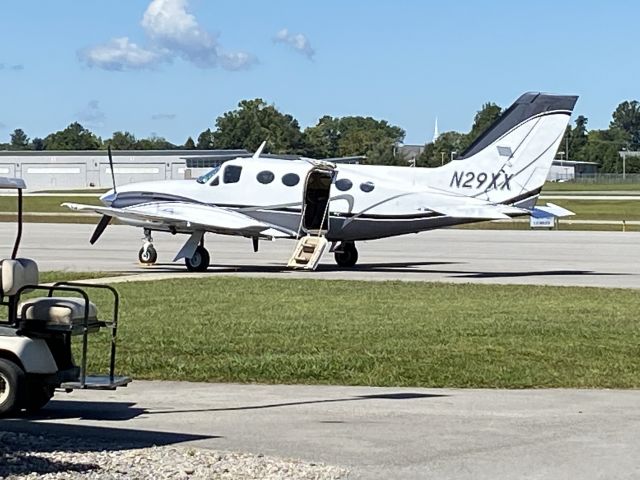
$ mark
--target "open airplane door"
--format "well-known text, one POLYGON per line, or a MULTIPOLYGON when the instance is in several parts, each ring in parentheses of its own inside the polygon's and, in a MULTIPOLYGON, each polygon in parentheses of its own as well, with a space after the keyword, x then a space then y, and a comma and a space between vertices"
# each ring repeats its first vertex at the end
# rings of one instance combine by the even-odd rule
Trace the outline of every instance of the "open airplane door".
POLYGON ((288 265, 291 268, 315 270, 328 243, 325 237, 330 227, 329 213, 331 186, 336 174, 335 165, 327 162, 314 162, 312 167, 307 174, 303 190, 303 195, 300 230, 306 233, 298 242, 288 265))

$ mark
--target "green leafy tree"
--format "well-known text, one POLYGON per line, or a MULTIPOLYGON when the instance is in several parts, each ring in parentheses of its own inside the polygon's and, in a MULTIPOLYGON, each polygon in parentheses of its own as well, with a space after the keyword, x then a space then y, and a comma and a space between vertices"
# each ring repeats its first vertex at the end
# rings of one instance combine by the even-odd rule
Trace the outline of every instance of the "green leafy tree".
POLYGON ((192 137, 188 137, 187 141, 185 142, 184 147, 186 149, 192 150, 196 148, 195 142, 194 141, 192 137))
POLYGON ((624 133, 631 149, 636 150, 640 149, 640 102, 633 100, 635 101, 626 101, 619 104, 613 114, 613 119, 610 124, 610 129, 614 129, 624 133))
POLYGON ((583 149, 582 153, 584 160, 597 163, 600 165, 599 171, 603 173, 621 173, 621 162, 619 153, 626 141, 626 134, 620 130, 616 129, 608 129, 606 130, 592 130, 588 132, 587 139, 587 143, 583 149))
POLYGON ((253 100, 243 100, 238 105, 238 109, 227 112, 216 119, 216 130, 212 133, 213 143, 213 148, 220 149, 234 149, 243 148, 254 152, 264 140, 268 140, 269 149, 273 153, 302 153, 302 134, 297 121, 290 115, 279 112, 275 106, 266 104, 262 99, 258 98, 253 100))
POLYGON ((343 156, 367 155, 367 163, 392 165, 397 164, 406 165, 406 160, 397 154, 394 147, 404 140, 405 132, 399 127, 391 125, 386 121, 374 119, 370 117, 353 116, 338 118, 323 116, 316 125, 308 128, 304 131, 305 154, 314 158, 323 158, 343 156))
POLYGON ((588 140, 587 129, 586 124, 587 126, 588 121, 587 117, 580 115, 575 119, 575 127, 571 129, 568 138, 568 144, 565 136, 565 142, 561 145, 568 145, 568 151, 566 154, 566 158, 570 160, 581 161, 585 161, 586 148, 588 140))
POLYGON ((436 167, 448 163, 451 159, 460 155, 468 145, 468 135, 453 131, 449 131, 441 134, 436 141, 426 145, 424 150, 417 160, 417 166, 436 167))
POLYGON ((32 150, 37 151, 41 151, 45 149, 44 139, 37 137, 32 140, 31 145, 32 150))
POLYGON ((102 140, 76 121, 63 130, 48 135, 44 140, 44 145, 46 150, 92 150, 101 148, 102 144, 102 140))
POLYGON ((162 137, 152 135, 151 137, 143 139, 139 139, 136 143, 135 148, 139 150, 168 150, 175 149, 176 146, 162 137))
POLYGON ((492 102, 487 102, 482 107, 475 115, 471 131, 468 133, 466 141, 469 146, 474 141, 492 124, 500 117, 502 110, 500 106, 492 102))
POLYGON ((202 150, 208 150, 213 148, 213 134, 210 128, 201 133, 198 137, 197 142, 197 149, 202 150))
POLYGON ((113 133, 112 138, 105 141, 105 144, 110 145, 112 149, 119 150, 132 150, 138 147, 137 141, 134 135, 129 132, 117 131, 113 133))
POLYGON ((29 150, 29 138, 22 129, 15 129, 13 133, 10 136, 10 150, 29 150))

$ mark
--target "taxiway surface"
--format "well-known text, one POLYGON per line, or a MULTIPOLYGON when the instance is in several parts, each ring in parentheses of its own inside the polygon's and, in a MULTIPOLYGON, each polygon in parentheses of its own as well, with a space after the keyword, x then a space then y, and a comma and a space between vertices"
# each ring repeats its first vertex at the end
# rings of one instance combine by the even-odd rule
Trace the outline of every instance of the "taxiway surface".
POLYGON ((285 386, 152 382, 140 381, 116 392, 75 392, 67 396, 60 394, 36 417, 2 421, 3 429, 46 435, 59 435, 80 438, 84 448, 91 448, 92 439, 110 440, 139 447, 164 444, 180 444, 219 450, 239 451, 325 463, 350 468, 352 478, 375 479, 401 478, 406 479, 440 478, 473 479, 494 479, 603 478, 634 479, 640 477, 640 392, 603 390, 480 390, 306 386, 285 386))
MULTIPOLYGON (((358 243, 360 262, 354 269, 342 270, 336 266, 330 253, 326 253, 316 272, 294 272, 286 269, 285 265, 295 246, 293 241, 261 242, 259 252, 254 254, 250 239, 209 235, 206 245, 212 255, 212 266, 205 275, 220 274, 290 278, 294 277, 372 280, 404 280, 592 286, 640 288, 640 233, 622 232, 554 231, 512 231, 443 229, 414 235, 358 243)), ((155 234, 155 244, 159 254, 159 263, 152 267, 143 267, 137 263, 137 253, 141 245, 142 230, 124 226, 110 226, 96 245, 87 243, 94 226, 88 225, 27 223, 24 228, 21 255, 38 261, 41 270, 94 271, 113 271, 151 274, 150 279, 161 276, 186 275, 183 262, 171 263, 172 258, 186 239, 185 235, 155 234)), ((9 256, 15 232, 13 224, 3 223, 0 232, 0 248, 9 256)))

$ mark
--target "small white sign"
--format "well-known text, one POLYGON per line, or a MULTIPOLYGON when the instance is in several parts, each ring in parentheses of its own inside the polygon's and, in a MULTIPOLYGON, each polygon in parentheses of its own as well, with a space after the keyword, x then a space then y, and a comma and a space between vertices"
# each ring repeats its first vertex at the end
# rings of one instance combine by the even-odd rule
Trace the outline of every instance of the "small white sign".
POLYGON ((530 219, 530 228, 555 228, 555 217, 551 216, 540 217, 538 218, 531 216, 530 219))

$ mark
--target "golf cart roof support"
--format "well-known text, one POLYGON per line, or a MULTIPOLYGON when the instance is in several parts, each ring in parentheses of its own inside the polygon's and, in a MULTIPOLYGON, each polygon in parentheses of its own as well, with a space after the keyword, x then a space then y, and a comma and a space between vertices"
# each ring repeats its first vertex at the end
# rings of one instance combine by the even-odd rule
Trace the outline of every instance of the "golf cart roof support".
POLYGON ((16 259, 22 235, 23 219, 23 194, 22 190, 26 188, 24 180, 17 178, 0 177, 0 189, 16 189, 18 192, 18 204, 17 233, 11 258, 16 259))

